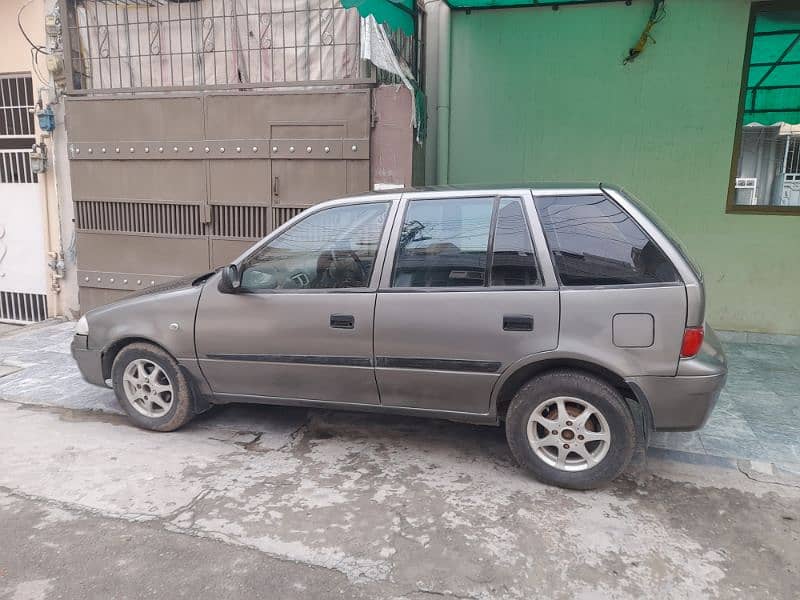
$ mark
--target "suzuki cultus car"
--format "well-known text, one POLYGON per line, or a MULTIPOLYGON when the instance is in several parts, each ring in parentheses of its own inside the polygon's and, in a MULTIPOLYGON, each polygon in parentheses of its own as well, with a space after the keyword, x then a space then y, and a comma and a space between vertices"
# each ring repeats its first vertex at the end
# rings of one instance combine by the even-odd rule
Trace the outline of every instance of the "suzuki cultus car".
POLYGON ((110 386, 134 424, 157 431, 173 431, 212 405, 236 402, 293 405, 398 413, 504 426, 513 456, 540 480, 564 487, 586 489, 606 483, 624 471, 639 438, 654 430, 693 430, 703 426, 726 379, 726 362, 719 341, 704 319, 705 296, 702 276, 680 246, 642 205, 620 189, 602 185, 565 185, 521 187, 422 189, 356 196, 317 204, 278 229, 231 264, 202 276, 178 280, 87 313, 79 322, 72 349, 83 376, 91 383, 110 386))

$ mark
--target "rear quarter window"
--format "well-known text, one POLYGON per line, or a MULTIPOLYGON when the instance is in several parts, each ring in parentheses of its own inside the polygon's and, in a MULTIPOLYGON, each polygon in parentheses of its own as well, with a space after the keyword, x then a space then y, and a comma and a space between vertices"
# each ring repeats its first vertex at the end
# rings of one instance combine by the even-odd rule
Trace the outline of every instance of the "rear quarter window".
POLYGON ((562 284, 568 286, 621 285, 650 284, 679 282, 680 278, 673 265, 663 252, 632 218, 620 207, 604 195, 583 196, 544 196, 535 198, 535 202, 556 270, 562 284))

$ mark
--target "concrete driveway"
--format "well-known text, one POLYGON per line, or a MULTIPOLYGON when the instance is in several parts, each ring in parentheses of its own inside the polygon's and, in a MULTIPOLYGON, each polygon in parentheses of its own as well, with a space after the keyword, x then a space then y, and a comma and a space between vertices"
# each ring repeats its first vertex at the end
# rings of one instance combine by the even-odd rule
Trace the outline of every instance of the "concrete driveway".
POLYGON ((71 326, 57 325, 0 338, 0 359, 20 370, 0 378, 0 490, 0 598, 410 598, 795 598, 800 574, 800 481, 784 468, 702 453, 658 451, 605 490, 580 493, 542 486, 513 463, 501 429, 425 420, 316 410, 237 406, 215 409, 177 433, 161 434, 134 429, 118 413, 108 390, 84 387, 67 366, 64 342, 71 326), (38 350, 29 350, 35 336, 38 350))

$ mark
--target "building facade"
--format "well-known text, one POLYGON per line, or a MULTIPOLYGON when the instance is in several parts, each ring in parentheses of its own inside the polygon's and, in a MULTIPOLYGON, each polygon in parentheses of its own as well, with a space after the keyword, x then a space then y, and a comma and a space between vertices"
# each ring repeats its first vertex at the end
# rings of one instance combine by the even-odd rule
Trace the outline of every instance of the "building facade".
POLYGON ((791 125, 800 123, 800 104, 795 93, 800 85, 800 20, 795 3, 740 0, 665 0, 663 16, 651 27, 649 40, 635 60, 624 62, 653 12, 653 1, 596 3, 489 10, 448 9, 436 3, 429 4, 428 89, 431 130, 427 172, 429 182, 456 183, 544 180, 589 180, 620 184, 651 206, 677 235, 703 269, 708 293, 707 318, 718 329, 800 334, 800 203, 795 192, 798 148, 791 125))
POLYGON ((69 292, 64 281, 64 246, 61 233, 62 224, 53 165, 53 140, 47 131, 40 128, 35 112, 41 104, 49 103, 49 84, 46 65, 45 42, 45 0, 9 0, 0 4, 0 36, 3 40, 3 50, 0 54, 0 321, 22 323, 41 321, 50 316, 69 314, 69 292))

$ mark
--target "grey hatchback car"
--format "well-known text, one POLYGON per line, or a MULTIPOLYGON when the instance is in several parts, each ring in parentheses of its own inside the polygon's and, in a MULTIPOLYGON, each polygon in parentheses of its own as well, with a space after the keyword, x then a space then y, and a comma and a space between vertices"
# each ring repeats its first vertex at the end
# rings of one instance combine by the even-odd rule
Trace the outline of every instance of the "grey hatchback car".
POLYGON ((71 350, 86 381, 111 387, 133 423, 148 429, 171 432, 214 404, 238 402, 324 407, 426 416, 484 424, 505 424, 508 443, 517 461, 544 482, 575 489, 597 488, 622 473, 638 441, 654 430, 693 430, 703 426, 726 379, 726 361, 717 337, 705 322, 703 277, 678 244, 641 204, 621 189, 603 185, 558 185, 510 187, 417 189, 358 196, 321 203, 292 219, 225 268, 148 290, 88 313, 79 321, 71 350))

